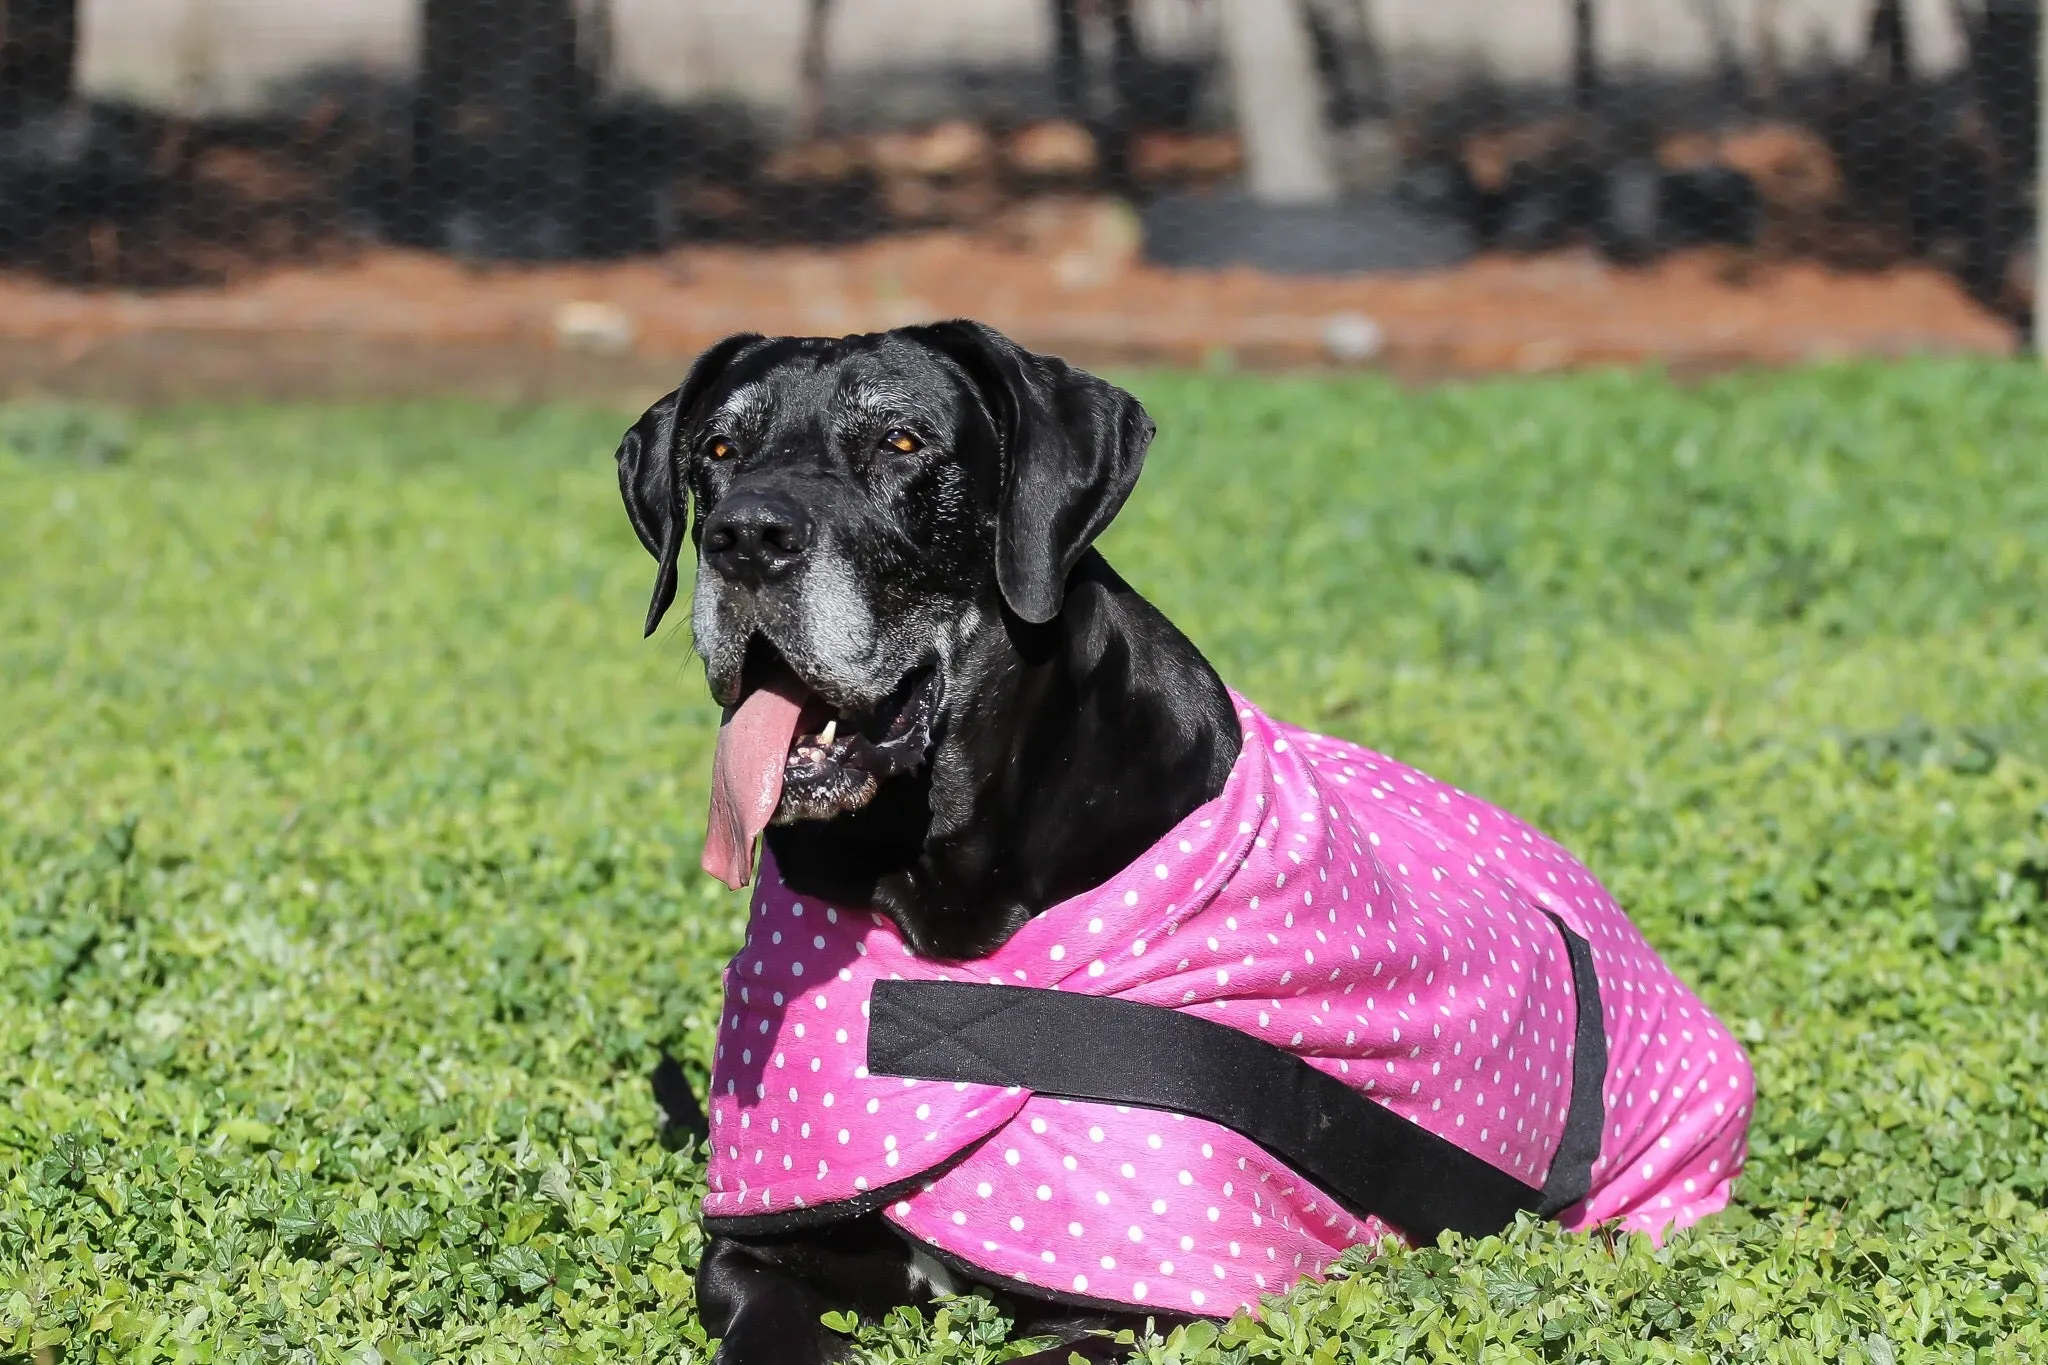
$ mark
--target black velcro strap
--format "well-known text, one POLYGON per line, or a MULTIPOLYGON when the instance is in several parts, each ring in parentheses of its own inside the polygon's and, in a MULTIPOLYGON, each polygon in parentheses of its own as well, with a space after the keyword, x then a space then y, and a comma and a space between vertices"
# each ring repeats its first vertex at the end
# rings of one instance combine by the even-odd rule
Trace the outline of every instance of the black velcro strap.
POLYGON ((1475 1236, 1499 1232, 1520 1210, 1537 1208, 1541 1193, 1454 1144, 1407 1121, 1281 1048, 1223 1024, 1160 1006, 1032 988, 955 982, 881 981, 871 993, 868 1064, 871 1073, 1029 1088, 1035 1093, 1140 1106, 1204 1118, 1241 1133, 1320 1184, 1358 1214, 1375 1214, 1416 1241, 1433 1241, 1444 1228, 1475 1236))
POLYGON ((1523 1209, 1551 1216, 1586 1196, 1604 1122, 1605 1033, 1597 981, 1586 941, 1556 920, 1567 947, 1578 1002, 1572 1092, 1563 1136, 1542 1190, 1529 1186, 1455 1144, 1401 1117, 1286 1050, 1221 1023, 1161 1006, 1033 988, 958 982, 881 981, 872 988, 867 1067, 876 1074, 1021 1087, 1046 1095, 1133 1105, 1203 1118, 1245 1135, 1326 1189, 1357 1214, 1374 1214, 1418 1243, 1433 1241, 1442 1229, 1477 1237, 1499 1232, 1523 1209))
POLYGON ((1584 1199, 1592 1187, 1591 1167, 1598 1158, 1605 1113, 1604 1086, 1608 1058, 1602 1000, 1588 942, 1552 915, 1566 946, 1574 983, 1576 1013, 1572 1089, 1565 1125, 1536 1210, 1542 1217, 1552 1217, 1584 1199))

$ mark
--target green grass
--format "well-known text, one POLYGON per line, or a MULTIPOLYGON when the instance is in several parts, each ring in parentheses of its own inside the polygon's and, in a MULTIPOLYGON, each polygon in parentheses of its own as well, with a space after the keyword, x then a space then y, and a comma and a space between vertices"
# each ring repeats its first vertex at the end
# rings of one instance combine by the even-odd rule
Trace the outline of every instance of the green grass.
MULTIPOLYGON (((719 963, 738 943, 744 906, 694 870, 714 714, 679 633, 637 639, 651 569, 618 508, 608 456, 625 414, 432 407, 175 411, 116 424, 93 414, 0 411, 0 1361, 700 1360, 690 1285, 700 1164, 659 1144, 644 1078, 663 1045, 702 1075, 719 963)), ((1730 379, 1691 391, 1628 375, 1400 392, 1374 381, 1142 378, 1162 431, 1147 478, 1107 544, 1117 566, 1184 625, 1234 683, 1278 714, 1374 744, 1535 819, 1586 859, 1752 1049, 1763 1091, 1737 1207, 1663 1248, 1536 1227, 1358 1262, 1248 1321, 1145 1345, 1147 1361, 2043 1360, 2048 1283, 2048 383, 2021 366, 1937 363, 1730 379)), ((988 1306, 972 1299, 860 1330, 873 1359, 989 1361, 1015 1351, 988 1306)))

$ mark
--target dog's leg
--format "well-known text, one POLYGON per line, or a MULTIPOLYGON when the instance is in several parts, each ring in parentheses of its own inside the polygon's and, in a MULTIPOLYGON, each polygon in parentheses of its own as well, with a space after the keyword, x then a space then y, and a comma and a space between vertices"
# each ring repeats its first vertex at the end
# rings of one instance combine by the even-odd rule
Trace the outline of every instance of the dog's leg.
POLYGON ((697 1304, 707 1333, 722 1339, 712 1365, 825 1365, 843 1355, 846 1343, 823 1327, 820 1316, 834 1307, 822 1293, 750 1244, 727 1238, 714 1238, 707 1247, 696 1275, 697 1304))
POLYGON ((678 1062, 664 1050, 650 1078, 659 1118, 659 1135, 664 1145, 673 1148, 689 1137, 702 1144, 708 1138, 709 1124, 701 1104, 678 1062))
POLYGON ((865 1319, 878 1319, 897 1305, 920 1302, 925 1296, 913 1271, 910 1247, 874 1214, 780 1236, 755 1238, 713 1237, 700 1263, 696 1280, 699 1311, 708 1332, 723 1339, 713 1365, 814 1365, 842 1358, 850 1343, 822 1326, 822 1313, 847 1310, 865 1319))

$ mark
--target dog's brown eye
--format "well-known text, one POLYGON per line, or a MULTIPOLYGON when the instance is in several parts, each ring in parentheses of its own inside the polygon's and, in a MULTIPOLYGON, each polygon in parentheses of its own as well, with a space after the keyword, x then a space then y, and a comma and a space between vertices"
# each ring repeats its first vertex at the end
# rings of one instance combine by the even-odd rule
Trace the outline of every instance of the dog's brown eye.
POLYGON ((912 454, 921 449, 921 443, 915 435, 903 429, 891 429, 883 436, 884 443, 901 454, 912 454))
POLYGON ((735 453, 736 448, 732 443, 721 438, 713 441, 709 449, 710 456, 715 460, 723 460, 735 453))

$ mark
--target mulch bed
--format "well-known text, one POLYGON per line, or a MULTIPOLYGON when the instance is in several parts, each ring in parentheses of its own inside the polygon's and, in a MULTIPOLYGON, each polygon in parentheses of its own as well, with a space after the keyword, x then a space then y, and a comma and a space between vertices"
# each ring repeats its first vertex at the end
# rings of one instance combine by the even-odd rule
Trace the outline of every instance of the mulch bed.
POLYGON ((978 316, 1034 346, 1100 365, 1375 366, 1409 379, 1657 362, 1678 373, 1857 356, 2015 352, 2020 338, 1937 269, 1912 264, 1863 273, 1724 249, 1689 251, 1625 269, 1580 249, 1529 256, 1485 255, 1457 268, 1418 274, 1329 277, 1161 269, 1139 260, 1135 225, 1111 202, 1044 202, 978 231, 940 230, 833 248, 693 248, 612 263, 482 268, 421 252, 371 247, 320 265, 281 267, 215 287, 147 293, 65 290, 28 275, 0 274, 0 392, 48 391, 143 399, 200 395, 347 396, 454 391, 503 396, 636 395, 714 339, 733 330, 839 334, 952 315, 978 316))

